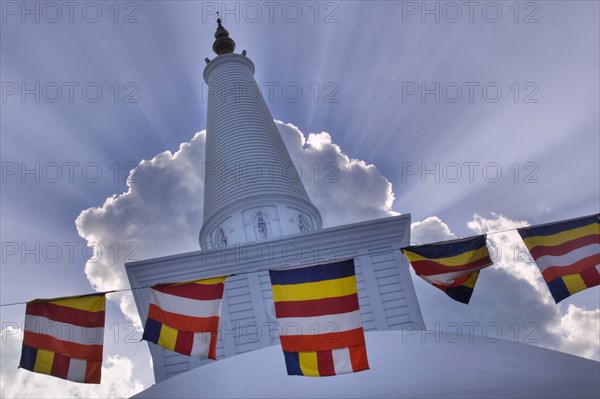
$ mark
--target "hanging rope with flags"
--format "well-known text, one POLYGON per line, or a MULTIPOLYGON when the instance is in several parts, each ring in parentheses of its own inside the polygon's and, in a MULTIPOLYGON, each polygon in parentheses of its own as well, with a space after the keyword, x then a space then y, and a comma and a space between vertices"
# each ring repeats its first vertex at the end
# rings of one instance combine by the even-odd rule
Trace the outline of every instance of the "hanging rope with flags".
MULTIPOLYGON (((215 359, 219 317, 226 280, 227 276, 94 293, 86 295, 1 304, 7 306, 26 303, 23 345, 19 368, 82 383, 100 383, 101 377, 106 294, 151 288, 152 298, 142 339, 185 355, 215 359)), ((269 269, 277 318, 280 324, 279 332, 289 375, 322 376, 355 372, 369 369, 358 300, 353 258, 322 264, 283 269, 269 269), (322 334, 306 336, 289 332, 285 325, 301 326, 301 331, 318 324, 322 334), (333 320, 343 328, 331 333, 327 333, 327 323, 333 320)), ((556 303, 580 291, 600 285, 600 213, 553 223, 487 233, 492 234, 517 230, 539 269, 556 303)), ((480 271, 493 264, 484 234, 460 239, 401 248, 417 274, 458 302, 469 304, 480 271)), ((266 270, 253 270, 239 274, 257 273, 266 270)))

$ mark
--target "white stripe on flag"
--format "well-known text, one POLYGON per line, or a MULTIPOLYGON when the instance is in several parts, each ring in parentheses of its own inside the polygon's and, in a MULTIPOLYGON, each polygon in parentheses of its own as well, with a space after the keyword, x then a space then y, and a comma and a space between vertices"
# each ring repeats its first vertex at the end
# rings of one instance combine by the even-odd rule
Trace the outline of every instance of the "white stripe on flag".
POLYGON ((556 266, 560 267, 564 266, 568 266, 582 259, 595 254, 598 256, 600 262, 600 244, 595 243, 581 247, 561 256, 555 256, 547 255, 539 257, 536 261, 539 268, 542 272, 549 267, 556 266))
POLYGON ((71 357, 67 377, 68 380, 76 382, 84 382, 86 373, 87 360, 72 358, 71 357))
POLYGON ((155 304, 163 310, 169 312, 194 317, 211 317, 220 315, 221 299, 209 300, 197 300, 163 293, 155 290, 151 290, 152 295, 150 303, 155 304))
POLYGON ((25 331, 48 335, 63 341, 72 342, 87 345, 103 345, 104 327, 91 327, 87 328, 63 322, 54 321, 42 316, 26 314, 25 319, 25 331))
POLYGON ((349 348, 342 348, 338 349, 333 349, 332 352, 333 362, 336 375, 339 374, 351 373, 353 372, 350 354, 349 348))
POLYGON ((425 275, 418 275, 422 278, 429 283, 432 284, 451 285, 457 278, 465 276, 477 271, 478 271, 487 266, 478 267, 464 271, 459 271, 427 276, 425 275))
POLYGON ((360 311, 356 310, 348 313, 326 315, 311 317, 300 317, 278 318, 279 336, 293 335, 311 335, 332 333, 353 330, 362 327, 360 311))
POLYGON ((211 339, 211 333, 206 333, 200 332, 198 333, 194 333, 193 343, 191 352, 189 356, 196 357, 208 357, 210 347, 211 339))

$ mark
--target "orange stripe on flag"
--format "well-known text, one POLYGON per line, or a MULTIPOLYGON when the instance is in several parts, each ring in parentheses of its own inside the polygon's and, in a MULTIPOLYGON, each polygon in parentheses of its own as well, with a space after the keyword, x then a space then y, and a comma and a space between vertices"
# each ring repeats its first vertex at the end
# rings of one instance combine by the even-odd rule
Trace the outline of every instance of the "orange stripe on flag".
POLYGON ((369 367, 366 350, 366 346, 364 344, 362 345, 349 348, 351 362, 353 371, 355 372, 363 370, 369 369, 369 367))
POLYGON ((87 345, 64 341, 60 340, 48 335, 25 331, 22 344, 36 348, 45 349, 53 352, 57 352, 68 357, 80 359, 102 361, 102 345, 87 345))
POLYGON ((568 275, 580 273, 599 264, 600 259, 600 255, 594 254, 578 261, 571 265, 567 266, 552 266, 544 270, 542 273, 544 279, 547 283, 565 275, 568 275))
POLYGON ((208 317, 204 318, 199 318, 168 312, 154 304, 150 304, 149 309, 148 318, 152 319, 161 323, 166 324, 174 329, 184 331, 207 332, 218 333, 219 316, 208 317))
POLYGON ((100 384, 101 380, 101 375, 102 361, 87 361, 86 367, 85 378, 85 383, 93 383, 100 384))
POLYGON ((306 335, 295 335, 281 336, 280 338, 282 349, 289 352, 310 352, 330 350, 339 348, 359 346, 365 344, 364 337, 363 328, 362 327, 348 331, 322 334, 306 335))
POLYGON ((211 334, 210 344, 208 354, 208 358, 216 360, 217 358, 217 351, 218 337, 216 333, 212 333, 214 334, 211 334))

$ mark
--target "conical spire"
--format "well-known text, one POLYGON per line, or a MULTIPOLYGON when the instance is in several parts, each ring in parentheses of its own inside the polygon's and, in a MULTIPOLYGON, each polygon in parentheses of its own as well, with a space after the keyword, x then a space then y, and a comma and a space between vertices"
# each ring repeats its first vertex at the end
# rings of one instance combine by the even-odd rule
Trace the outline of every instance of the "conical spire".
POLYGON ((213 48, 218 57, 208 61, 203 74, 205 83, 219 90, 209 90, 207 106, 205 159, 206 165, 212 165, 204 170, 204 200, 203 223, 199 236, 199 242, 202 249, 231 248, 236 245, 256 241, 271 240, 282 236, 309 232, 322 228, 322 218, 317 208, 312 204, 265 100, 254 77, 255 67, 248 56, 234 53, 235 44, 219 20, 213 48), (254 95, 236 95, 234 87, 242 87, 254 95))
POLYGON ((229 32, 222 26, 220 18, 217 19, 218 26, 216 31, 214 35, 215 39, 212 48, 214 52, 218 55, 233 53, 235 49, 235 43, 229 36, 229 32))

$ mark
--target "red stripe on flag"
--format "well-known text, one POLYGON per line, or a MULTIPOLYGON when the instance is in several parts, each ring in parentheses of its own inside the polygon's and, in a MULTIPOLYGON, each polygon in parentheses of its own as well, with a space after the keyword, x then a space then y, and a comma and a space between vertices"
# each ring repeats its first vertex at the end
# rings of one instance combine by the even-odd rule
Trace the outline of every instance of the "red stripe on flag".
POLYGON ((588 288, 594 287, 600 285, 600 274, 596 268, 594 267, 593 267, 588 269, 581 272, 580 275, 584 282, 588 288))
POLYGON ((357 293, 345 296, 314 300, 296 301, 283 301, 274 303, 277 318, 298 317, 309 317, 333 314, 338 314, 351 312, 360 309, 357 293))
POLYGON ((580 273, 585 270, 594 267, 600 263, 600 254, 594 254, 587 257, 583 258, 572 264, 567 266, 551 266, 545 269, 542 273, 544 279, 547 283, 565 275, 580 273))
POLYGON ((455 279, 454 283, 453 283, 448 287, 456 287, 462 285, 466 282, 468 281, 471 276, 472 273, 467 274, 469 275, 462 276, 455 279))
POLYGON ((102 345, 87 345, 64 341, 60 340, 48 335, 25 331, 24 333, 23 344, 29 346, 36 348, 49 350, 54 352, 59 353, 71 358, 102 361, 102 345))
POLYGON ((600 243, 600 234, 593 234, 591 235, 585 236, 565 242, 559 245, 553 246, 536 246, 531 249, 530 252, 533 258, 537 259, 542 256, 548 255, 553 256, 561 256, 566 254, 576 249, 592 244, 596 243, 600 243))
POLYGON ((178 333, 174 350, 176 352, 190 356, 189 355, 191 354, 193 342, 194 334, 193 332, 183 331, 178 331, 178 333))
POLYGON ((326 351, 316 351, 317 357, 317 362, 318 366, 319 376, 331 376, 336 375, 333 361, 332 350, 326 351))
POLYGON ((63 379, 67 379, 68 372, 70 363, 70 358, 59 353, 55 353, 53 358, 53 362, 51 371, 51 375, 63 379))
POLYGON ((153 286, 152 289, 163 293, 195 300, 209 300, 222 299, 224 290, 224 283, 210 284, 201 284, 189 283, 191 284, 179 285, 163 285, 153 286))
POLYGON ((366 345, 359 345, 361 346, 350 347, 349 349, 352 367, 353 371, 355 372, 363 370, 369 369, 369 367, 366 350, 366 345))
POLYGON ((87 361, 85 379, 85 383, 91 383, 100 384, 101 380, 101 375, 102 361, 87 361))
POLYGON ((154 304, 150 304, 149 307, 148 318, 167 325, 177 330, 183 331, 206 332, 211 332, 216 333, 218 330, 219 316, 217 316, 202 318, 193 317, 169 312, 163 310, 154 304))
POLYGON ((364 345, 364 337, 363 328, 361 327, 356 329, 347 331, 323 334, 305 335, 298 335, 280 336, 281 346, 284 351, 293 352, 308 352, 323 351, 347 347, 351 347, 360 345, 364 345))
POLYGON ((452 272, 464 271, 478 268, 489 265, 492 263, 490 258, 487 256, 476 261, 460 266, 446 266, 431 260, 423 260, 411 262, 412 265, 417 275, 423 275, 427 276, 447 273, 452 272))
POLYGON ((93 312, 67 307, 45 302, 29 303, 26 308, 26 314, 37 316, 45 317, 51 320, 58 322, 71 324, 83 327, 104 327, 105 315, 105 311, 93 312))

